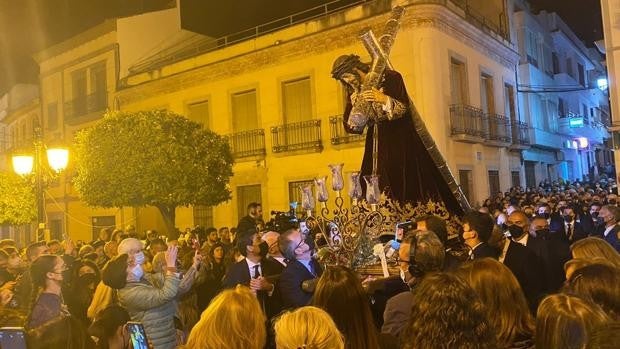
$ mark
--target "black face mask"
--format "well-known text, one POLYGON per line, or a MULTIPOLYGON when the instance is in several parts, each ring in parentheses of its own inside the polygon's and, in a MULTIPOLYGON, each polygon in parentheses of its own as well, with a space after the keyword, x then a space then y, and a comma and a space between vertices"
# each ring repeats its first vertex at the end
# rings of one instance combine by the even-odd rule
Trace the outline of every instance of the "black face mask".
POLYGON ((540 229, 535 231, 537 237, 542 239, 547 240, 550 238, 550 230, 546 228, 542 229, 540 229))
POLYGON ((599 215, 599 212, 593 212, 592 211, 591 216, 593 219, 597 219, 599 215))
POLYGON ((549 219, 550 217, 550 213, 546 212, 542 213, 539 213, 539 216, 545 219, 549 219))
POLYGON ((574 217, 575 216, 569 215, 564 215, 563 218, 567 223, 572 221, 574 217))
POLYGON ((87 273, 80 276, 79 277, 77 283, 80 285, 85 287, 91 284, 98 284, 100 280, 99 279, 96 274, 92 273, 87 273))
POLYGON ((260 253, 259 251, 261 257, 263 257, 263 258, 267 256, 269 250, 269 246, 267 242, 263 241, 259 244, 260 253))
POLYGON ((513 224, 513 225, 508 226, 508 231, 509 231, 512 238, 514 239, 518 239, 523 236, 525 232, 523 228, 519 226, 513 224))

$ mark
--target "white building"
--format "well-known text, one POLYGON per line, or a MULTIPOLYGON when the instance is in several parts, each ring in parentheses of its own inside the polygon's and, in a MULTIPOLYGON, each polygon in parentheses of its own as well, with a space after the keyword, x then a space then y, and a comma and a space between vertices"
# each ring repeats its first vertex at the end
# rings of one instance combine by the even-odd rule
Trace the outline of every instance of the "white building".
POLYGON ((595 50, 587 48, 557 14, 542 11, 538 14, 532 14, 525 2, 517 1, 515 5, 515 23, 521 57, 519 64, 519 104, 522 118, 531 125, 531 148, 523 152, 526 182, 526 186, 534 186, 544 180, 571 179, 582 179, 589 174, 593 176, 598 174, 598 168, 612 161, 610 152, 606 149, 605 140, 610 137, 605 127, 609 125, 609 110, 606 93, 597 88, 597 79, 605 76, 605 70, 601 62, 602 58, 595 50))

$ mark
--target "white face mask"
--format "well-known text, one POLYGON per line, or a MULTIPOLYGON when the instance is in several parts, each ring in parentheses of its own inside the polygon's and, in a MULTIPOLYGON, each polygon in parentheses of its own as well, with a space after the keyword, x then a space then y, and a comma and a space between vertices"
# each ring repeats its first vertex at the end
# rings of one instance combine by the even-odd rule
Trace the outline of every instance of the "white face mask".
POLYGON ((140 281, 142 278, 144 274, 144 272, 141 265, 139 264, 138 264, 134 267, 133 267, 130 273, 131 273, 131 278, 135 281, 140 281))
POLYGON ((143 252, 141 250, 140 252, 135 254, 134 257, 135 263, 139 265, 143 265, 145 261, 145 256, 143 252))

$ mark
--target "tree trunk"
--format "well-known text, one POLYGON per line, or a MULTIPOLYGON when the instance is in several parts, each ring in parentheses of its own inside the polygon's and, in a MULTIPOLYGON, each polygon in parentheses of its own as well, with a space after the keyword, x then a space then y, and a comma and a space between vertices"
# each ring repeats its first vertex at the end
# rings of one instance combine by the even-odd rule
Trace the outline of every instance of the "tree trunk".
POLYGON ((163 218, 164 222, 166 226, 166 230, 165 235, 170 239, 174 239, 178 238, 176 233, 175 220, 175 212, 176 206, 157 205, 157 209, 158 208, 163 218))

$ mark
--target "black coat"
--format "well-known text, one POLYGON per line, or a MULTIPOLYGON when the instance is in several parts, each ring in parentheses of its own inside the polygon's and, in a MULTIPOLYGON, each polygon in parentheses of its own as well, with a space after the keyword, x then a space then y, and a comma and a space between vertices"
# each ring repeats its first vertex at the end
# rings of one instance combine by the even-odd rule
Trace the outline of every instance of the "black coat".
MULTIPOLYGON (((307 280, 314 279, 315 275, 312 275, 308 269, 299 261, 290 261, 282 272, 279 284, 279 288, 284 309, 301 307, 309 304, 313 294, 302 290, 302 283, 307 280)), ((322 273, 322 269, 319 263, 313 260, 311 262, 316 274, 316 277, 320 277, 322 273)))
POLYGON ((474 259, 478 259, 488 257, 496 259, 498 258, 497 250, 488 245, 487 243, 483 242, 474 249, 472 251, 474 258, 474 259))
MULTIPOLYGON (((271 318, 277 314, 282 310, 281 303, 281 299, 278 286, 279 279, 282 272, 282 265, 266 258, 261 261, 262 276, 268 279, 274 286, 274 290, 270 297, 266 291, 259 291, 257 295, 258 298, 265 311, 267 318, 271 318)), ((223 279, 223 288, 232 288, 239 284, 249 286, 251 277, 248 264, 246 259, 231 265, 223 279)))
POLYGON ((545 288, 544 277, 545 273, 541 269, 542 262, 536 254, 526 247, 513 241, 509 241, 509 246, 503 263, 510 269, 516 278, 520 285, 528 302, 531 311, 535 314, 538 304, 544 295, 545 288))
MULTIPOLYGON (((417 112, 407 93, 404 82, 400 73, 390 70, 385 70, 383 82, 379 86, 386 95, 402 103, 407 109, 403 116, 397 119, 380 121, 378 125, 378 172, 381 190, 400 202, 426 202, 430 199, 437 201, 443 201, 450 212, 459 214, 463 211, 434 162, 415 129, 413 123, 412 112, 417 112)), ((374 122, 370 121, 368 125, 364 154, 361 169, 361 176, 372 175, 373 126, 374 122)), ((343 116, 344 129, 351 133, 359 133, 349 127, 347 123, 352 107, 350 95, 343 116)), ((365 192, 365 183, 362 178, 361 183, 365 192)))

